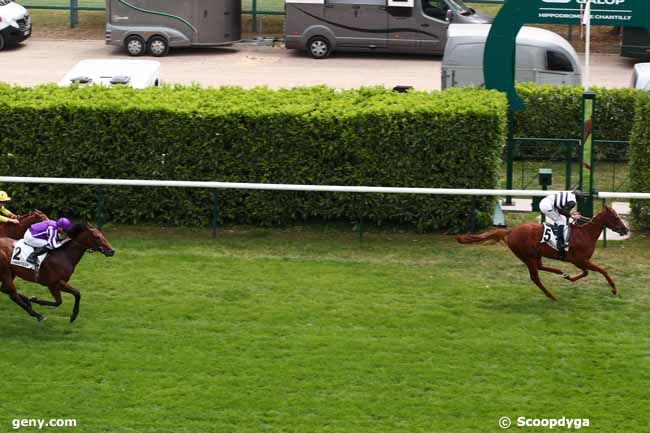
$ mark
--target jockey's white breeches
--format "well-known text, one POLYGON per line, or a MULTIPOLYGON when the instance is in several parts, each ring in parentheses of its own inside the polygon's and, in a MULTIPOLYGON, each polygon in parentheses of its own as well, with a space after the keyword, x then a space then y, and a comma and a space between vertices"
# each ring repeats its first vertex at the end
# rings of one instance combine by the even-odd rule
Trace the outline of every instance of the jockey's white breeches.
POLYGON ((540 211, 554 223, 558 225, 567 225, 568 219, 563 215, 561 215, 556 209, 555 210, 553 196, 543 199, 540 203, 540 211))
POLYGON ((29 229, 28 229, 25 234, 23 240, 24 238, 25 243, 30 246, 36 248, 48 246, 48 241, 46 240, 41 239, 33 237, 29 229))

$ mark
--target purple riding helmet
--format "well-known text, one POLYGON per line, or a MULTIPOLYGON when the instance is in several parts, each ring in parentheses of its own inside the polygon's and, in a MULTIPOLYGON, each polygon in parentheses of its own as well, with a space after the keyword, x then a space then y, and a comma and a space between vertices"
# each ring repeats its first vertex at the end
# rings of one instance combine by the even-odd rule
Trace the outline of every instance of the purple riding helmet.
POLYGON ((72 226, 70 220, 64 217, 61 217, 56 221, 57 227, 63 229, 64 232, 67 232, 72 226))

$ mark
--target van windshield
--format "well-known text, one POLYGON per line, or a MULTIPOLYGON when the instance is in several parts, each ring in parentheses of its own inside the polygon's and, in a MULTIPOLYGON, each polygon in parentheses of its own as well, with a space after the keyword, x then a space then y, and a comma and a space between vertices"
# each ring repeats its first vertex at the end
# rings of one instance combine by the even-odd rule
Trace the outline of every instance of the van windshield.
POLYGON ((451 10, 457 14, 470 15, 474 13, 473 9, 468 7, 460 0, 422 0, 424 13, 429 16, 442 20, 447 20, 447 11, 451 10))
POLYGON ((472 10, 461 0, 446 0, 449 5, 456 11, 458 12, 462 12, 472 10))

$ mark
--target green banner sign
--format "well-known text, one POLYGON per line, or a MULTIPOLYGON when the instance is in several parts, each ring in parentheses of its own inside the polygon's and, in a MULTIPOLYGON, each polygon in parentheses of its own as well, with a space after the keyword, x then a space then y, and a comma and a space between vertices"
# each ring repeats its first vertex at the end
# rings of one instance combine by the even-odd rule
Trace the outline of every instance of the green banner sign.
MULTIPOLYGON (((515 72, 515 51, 516 37, 523 24, 579 24, 588 0, 507 0, 493 23, 487 42, 484 57, 484 71, 486 87, 499 90, 507 93, 511 109, 516 111, 523 109, 523 104, 517 94, 514 86, 515 72)), ((650 0, 591 0, 591 24, 613 26, 650 28, 650 0)))

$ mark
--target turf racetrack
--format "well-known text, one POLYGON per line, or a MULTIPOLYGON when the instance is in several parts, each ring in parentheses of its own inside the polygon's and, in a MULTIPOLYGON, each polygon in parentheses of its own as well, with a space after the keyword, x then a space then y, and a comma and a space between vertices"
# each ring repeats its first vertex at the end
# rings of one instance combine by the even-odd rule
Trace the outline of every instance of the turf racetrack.
MULTIPOLYGON (((499 432, 498 418, 589 418, 588 432, 647 433, 650 345, 650 252, 645 236, 597 250, 595 261, 607 266, 621 291, 621 298, 612 297, 603 278, 594 274, 574 285, 550 274, 541 277, 561 301, 552 304, 528 279, 527 271, 501 246, 458 246, 451 237, 408 234, 369 234, 361 244, 350 231, 307 229, 276 230, 252 229, 223 230, 218 241, 205 240, 206 232, 178 230, 111 228, 105 230, 117 252, 113 259, 94 254, 85 256, 72 282, 82 293, 81 312, 75 324, 67 323, 73 301, 66 294, 61 308, 38 307, 49 319, 38 324, 3 295, 0 299, 0 431, 12 431, 13 418, 76 418, 78 427, 49 429, 58 432, 245 432, 454 433, 499 432)), ((46 289, 20 282, 18 287, 29 295, 46 295, 46 289)), ((549 431, 512 427, 516 431, 549 431)))

